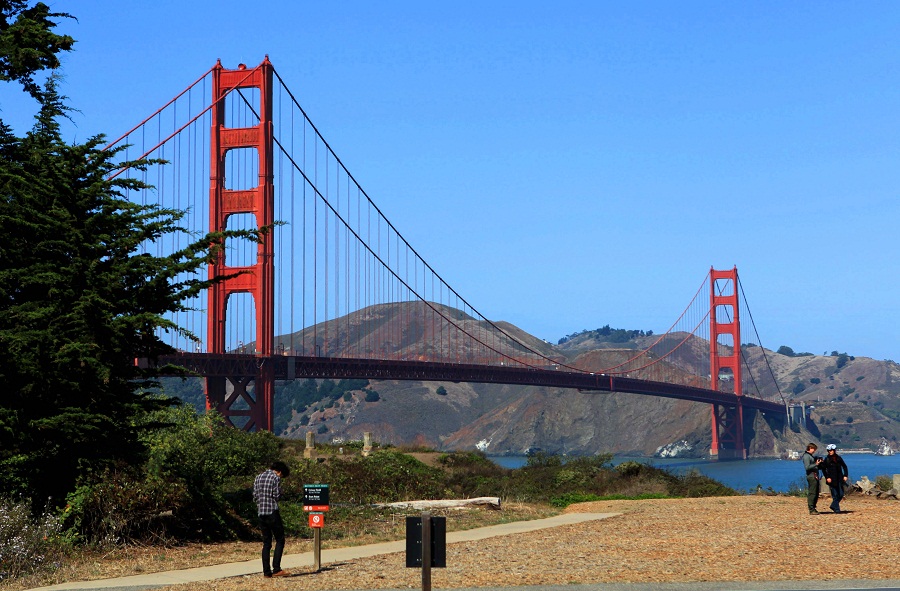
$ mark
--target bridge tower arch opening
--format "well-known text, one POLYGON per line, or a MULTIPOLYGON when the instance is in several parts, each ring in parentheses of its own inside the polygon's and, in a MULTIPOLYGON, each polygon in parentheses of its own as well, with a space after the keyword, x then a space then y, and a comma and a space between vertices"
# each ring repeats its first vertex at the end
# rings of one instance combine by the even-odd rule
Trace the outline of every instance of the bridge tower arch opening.
MULTIPOLYGON (((274 195, 272 97, 273 68, 267 57, 258 67, 248 69, 243 63, 235 70, 224 69, 220 62, 212 70, 212 91, 210 153, 210 231, 219 233, 229 229, 229 217, 252 219, 251 228, 273 227, 274 221, 274 195), (236 118, 234 104, 247 102, 247 116, 236 118)), ((255 356, 258 361, 254 374, 222 377, 208 377, 206 383, 206 406, 220 413, 229 423, 245 430, 273 430, 274 369, 271 359, 274 349, 274 237, 270 231, 255 247, 255 251, 229 264, 223 249, 209 267, 209 277, 232 276, 209 289, 208 316, 208 353, 223 354, 229 352, 226 341, 226 322, 229 299, 232 294, 250 294, 254 303, 255 338, 252 347, 236 353, 255 356)))
POLYGON ((717 459, 746 459, 747 451, 743 433, 742 378, 740 326, 737 267, 727 270, 710 269, 710 371, 711 389, 718 391, 727 391, 736 395, 738 402, 735 406, 712 404, 712 439, 710 456, 717 459))

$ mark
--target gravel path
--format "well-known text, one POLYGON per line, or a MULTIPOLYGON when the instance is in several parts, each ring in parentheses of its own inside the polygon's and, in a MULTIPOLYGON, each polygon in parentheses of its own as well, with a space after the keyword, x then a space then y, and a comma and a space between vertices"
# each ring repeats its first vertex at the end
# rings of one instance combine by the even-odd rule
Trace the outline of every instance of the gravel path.
MULTIPOLYGON (((447 568, 432 570, 433 589, 605 583, 660 583, 784 581, 900 580, 900 502, 854 495, 843 502, 847 513, 808 516, 804 499, 789 497, 747 496, 717 498, 595 502, 571 506, 567 512, 622 513, 617 517, 519 534, 447 545, 447 568)), ((421 588, 421 571, 404 567, 404 553, 396 553, 325 565, 322 572, 294 569, 295 576, 265 581, 259 574, 168 588, 174 591, 235 591, 248 589, 311 590, 396 589, 421 588)))

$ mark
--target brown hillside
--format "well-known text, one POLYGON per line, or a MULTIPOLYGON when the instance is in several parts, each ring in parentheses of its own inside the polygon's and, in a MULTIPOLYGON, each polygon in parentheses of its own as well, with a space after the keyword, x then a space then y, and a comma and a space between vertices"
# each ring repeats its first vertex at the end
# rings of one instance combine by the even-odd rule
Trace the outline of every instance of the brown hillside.
MULTIPOLYGON (((298 413, 284 435, 298 437, 315 428, 319 440, 359 440, 367 430, 381 443, 430 446, 439 449, 482 449, 490 454, 521 454, 536 448, 554 453, 608 453, 654 455, 660 447, 686 441, 689 455, 706 456, 710 442, 710 410, 708 405, 632 394, 602 394, 536 387, 423 382, 373 381, 369 387, 380 394, 378 402, 366 402, 362 393, 335 402, 332 407, 298 413)), ((750 346, 743 351, 755 380, 745 380, 745 393, 811 405, 811 432, 794 433, 751 413, 744 430, 753 436, 751 454, 769 456, 800 447, 806 438, 834 441, 845 447, 875 447, 884 439, 896 442, 900 432, 900 366, 892 362, 850 357, 839 366, 838 356, 787 356, 750 346)), ((452 332, 421 302, 371 307, 344 318, 284 337, 280 342, 298 352, 318 347, 320 355, 355 356, 377 352, 414 353, 426 360, 442 342, 433 336, 452 332)), ((600 371, 632 358, 638 349, 652 346, 652 355, 666 359, 655 369, 684 377, 708 374, 708 342, 689 335, 641 336, 621 346, 590 347, 574 338, 558 348, 507 323, 498 323, 512 336, 506 344, 523 343, 549 357, 589 371, 600 371), (676 355, 670 351, 681 343, 676 355)), ((457 310, 442 308, 443 312, 461 320, 470 333, 488 339, 487 325, 457 310)))

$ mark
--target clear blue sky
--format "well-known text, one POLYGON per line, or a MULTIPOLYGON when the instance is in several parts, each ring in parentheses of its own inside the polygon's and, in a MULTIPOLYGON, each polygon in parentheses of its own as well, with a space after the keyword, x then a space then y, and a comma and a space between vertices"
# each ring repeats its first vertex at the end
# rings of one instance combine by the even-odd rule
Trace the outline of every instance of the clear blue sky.
MULTIPOLYGON (((77 110, 70 138, 80 141, 100 131, 117 138, 220 60, 227 67, 258 64, 266 54, 346 165, 400 231, 443 277, 490 319, 507 320, 552 343, 568 333, 603 326, 663 331, 676 319, 710 269, 737 266, 763 346, 819 353, 836 350, 859 356, 900 360, 900 243, 897 236, 900 213, 900 4, 893 2, 654 2, 408 1, 357 2, 164 0, 57 0, 52 5, 79 18, 60 27, 79 41, 65 61, 63 90, 77 110)), ((31 109, 12 85, 1 86, 2 117, 21 130, 31 109)))

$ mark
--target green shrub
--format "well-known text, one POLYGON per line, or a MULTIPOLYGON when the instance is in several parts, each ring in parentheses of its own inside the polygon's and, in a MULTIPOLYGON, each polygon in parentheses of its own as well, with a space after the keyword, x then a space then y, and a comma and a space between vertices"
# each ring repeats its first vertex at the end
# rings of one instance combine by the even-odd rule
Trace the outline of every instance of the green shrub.
POLYGON ((503 482, 510 470, 499 466, 487 458, 483 452, 473 451, 471 452, 457 452, 440 455, 437 460, 445 472, 445 486, 452 495, 459 498, 485 496, 500 496, 503 482))
POLYGON ((628 461, 618 464, 615 468, 616 472, 622 476, 635 476, 641 473, 648 465, 635 461, 628 461))
POLYGON ((480 466, 496 466, 483 452, 477 451, 466 451, 464 452, 444 453, 439 455, 437 459, 438 463, 447 468, 462 468, 480 466))
POLYGON ((556 507, 563 508, 575 503, 588 502, 601 500, 603 498, 598 495, 590 493, 570 492, 550 499, 550 504, 556 507))
POLYGON ((561 456, 540 451, 528 455, 524 468, 528 469, 537 468, 554 468, 562 466, 563 460, 561 456))
POLYGON ((124 543, 171 537, 183 539, 231 539, 247 535, 248 524, 236 514, 233 504, 249 486, 257 473, 279 457, 279 440, 270 432, 248 433, 229 426, 216 414, 197 415, 190 406, 181 406, 157 412, 147 419, 157 424, 162 423, 169 427, 146 432, 143 438, 149 452, 145 465, 110 470, 100 475, 92 482, 85 482, 67 497, 66 525, 78 533, 82 540, 89 543, 124 543))
POLYGON ((807 488, 808 484, 805 478, 801 478, 797 480, 790 483, 789 484, 787 492, 787 495, 797 497, 806 497, 807 493, 807 488))
POLYGON ((720 496, 732 496, 738 494, 735 490, 703 474, 697 470, 691 470, 684 474, 678 475, 675 482, 670 482, 668 488, 669 492, 674 496, 688 497, 693 498, 697 497, 720 496))
POLYGON ((106 471, 97 483, 81 485, 67 496, 67 504, 64 512, 65 524, 78 539, 89 544, 106 545, 152 539, 164 539, 179 533, 171 520, 172 516, 183 511, 191 503, 184 487, 153 478, 141 482, 133 473, 112 471, 106 471))
POLYGON ((522 469, 508 471, 502 478, 494 478, 491 484, 493 494, 519 501, 564 503, 615 498, 691 497, 738 494, 734 490, 697 472, 680 475, 671 473, 664 469, 634 461, 624 462, 615 467, 611 467, 612 456, 608 454, 580 457, 549 457, 543 454, 536 454, 522 469))
POLYGON ((893 488, 893 480, 892 476, 886 475, 880 475, 876 477, 875 482, 879 489, 886 492, 893 488))
POLYGON ((292 474, 283 484, 284 498, 289 502, 302 500, 303 485, 315 483, 329 484, 331 492, 330 503, 360 505, 407 500, 443 498, 446 491, 444 472, 438 468, 430 467, 409 455, 395 450, 378 450, 367 457, 358 456, 331 462, 318 462, 314 460, 304 460, 292 466, 292 474))

